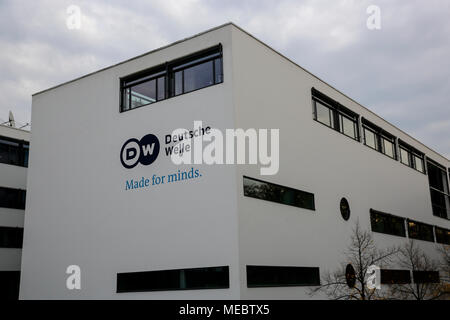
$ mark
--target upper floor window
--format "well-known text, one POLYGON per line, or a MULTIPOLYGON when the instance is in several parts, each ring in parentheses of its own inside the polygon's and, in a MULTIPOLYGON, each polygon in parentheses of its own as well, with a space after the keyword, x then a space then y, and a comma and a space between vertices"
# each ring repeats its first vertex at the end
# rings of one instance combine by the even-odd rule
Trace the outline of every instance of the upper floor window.
POLYGON ((400 236, 405 238, 406 233, 404 221, 406 219, 371 209, 370 210, 371 225, 372 231, 382 233, 400 236))
POLYGON ((436 242, 439 243, 443 244, 450 245, 450 230, 449 230, 435 226, 435 228, 436 242))
POLYGON ((358 120, 359 116, 339 103, 330 98, 313 88, 312 89, 312 99, 314 115, 314 119, 331 128, 351 138, 359 141, 359 129, 358 120))
POLYGON ((425 173, 424 159, 424 154, 400 140, 399 143, 400 157, 400 161, 404 164, 423 173, 425 173))
POLYGON ((25 141, 22 141, 4 137, 0 137, 0 163, 4 163, 19 166, 28 167, 29 143, 25 141))
POLYGON ((450 217, 450 199, 449 188, 446 169, 442 166, 428 159, 427 163, 427 167, 429 183, 431 198, 432 205, 433 215, 444 218, 449 219, 450 217))
POLYGON ((23 238, 23 228, 15 227, 6 227, 0 226, 0 248, 22 248, 23 238))
POLYGON ((362 119, 364 138, 364 144, 369 147, 386 155, 393 159, 397 159, 396 144, 396 139, 394 136, 375 125, 371 123, 365 119, 362 119))
POLYGON ((12 188, 0 187, 0 207, 18 209, 25 209, 25 204, 26 192, 25 190, 17 189, 12 188))
POLYGON ((222 50, 221 45, 178 59, 139 73, 126 77, 121 80, 121 111, 125 111, 146 105, 185 93, 223 82, 222 50))

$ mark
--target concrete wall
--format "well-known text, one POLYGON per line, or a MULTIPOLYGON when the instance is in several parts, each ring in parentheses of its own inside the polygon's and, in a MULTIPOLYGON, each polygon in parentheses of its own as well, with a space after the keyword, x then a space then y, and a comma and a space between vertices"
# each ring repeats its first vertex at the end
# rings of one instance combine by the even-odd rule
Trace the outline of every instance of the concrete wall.
POLYGON ((229 26, 174 45, 34 96, 32 108, 33 140, 30 162, 22 271, 21 299, 41 299, 104 298, 108 299, 239 298, 239 287, 237 253, 237 213, 235 197, 235 175, 232 167, 193 166, 201 172, 202 178, 125 192, 125 181, 172 173, 192 166, 177 168, 164 153, 164 136, 177 128, 193 129, 194 120, 202 120, 204 125, 220 128, 232 127, 231 88, 231 35, 229 26), (124 113, 119 113, 119 78, 218 44, 223 44, 224 83, 176 97, 124 113), (230 289, 133 293, 116 294, 116 273, 125 272, 219 266, 230 265, 230 289), (152 165, 125 169, 121 164, 119 156, 122 145, 130 138, 140 138, 149 133, 156 134, 161 144, 160 156, 152 165), (82 288, 79 292, 66 290, 66 267, 73 264, 81 266, 82 288))
MULTIPOLYGON (((234 26, 233 31, 233 85, 236 127, 243 128, 280 128, 280 170, 276 176, 260 176, 258 166, 239 166, 236 174, 239 217, 239 252, 242 298, 249 299, 299 299, 308 298, 308 288, 297 287, 271 288, 246 288, 245 265, 299 266, 320 267, 321 275, 328 270, 334 271, 340 262, 345 262, 343 252, 346 248, 356 221, 365 229, 370 230, 370 208, 444 227, 450 229, 450 221, 433 216, 427 176, 385 156, 356 141, 313 120, 311 96, 311 87, 315 88, 398 137, 448 168, 449 161, 416 141, 374 114, 240 30, 234 26), (268 202, 243 196, 242 179, 244 175, 314 193, 316 205, 315 211, 268 202), (346 197, 350 204, 351 216, 349 221, 344 221, 338 209, 341 197, 346 197)), ((374 237, 379 247, 402 243, 402 238, 374 233, 374 237)), ((418 241, 429 254, 436 256, 434 249, 437 244, 418 241)))

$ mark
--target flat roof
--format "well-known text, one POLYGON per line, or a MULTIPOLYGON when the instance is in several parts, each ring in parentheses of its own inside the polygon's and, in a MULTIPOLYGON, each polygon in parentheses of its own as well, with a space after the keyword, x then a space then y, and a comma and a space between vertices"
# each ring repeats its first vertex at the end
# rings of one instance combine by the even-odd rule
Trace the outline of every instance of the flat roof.
POLYGON ((221 25, 217 26, 183 39, 155 49, 142 54, 109 66, 87 74, 38 92, 31 95, 33 96, 38 95, 62 86, 76 81, 90 76, 97 73, 107 70, 142 57, 175 45, 189 40, 229 25, 233 26, 274 52, 284 59, 288 61, 330 87, 348 99, 355 103, 368 112, 389 124, 422 146, 444 158, 450 162, 449 158, 434 150, 404 131, 361 104, 347 95, 301 66, 295 62, 271 47, 234 23, 232 22, 228 22, 221 25))

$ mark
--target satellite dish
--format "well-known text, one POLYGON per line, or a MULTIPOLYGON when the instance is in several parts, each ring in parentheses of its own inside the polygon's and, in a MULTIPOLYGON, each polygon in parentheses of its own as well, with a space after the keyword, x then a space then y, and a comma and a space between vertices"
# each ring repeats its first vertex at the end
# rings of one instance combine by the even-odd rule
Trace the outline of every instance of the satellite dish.
POLYGON ((9 124, 11 127, 15 127, 15 122, 14 117, 12 111, 9 111, 9 124))

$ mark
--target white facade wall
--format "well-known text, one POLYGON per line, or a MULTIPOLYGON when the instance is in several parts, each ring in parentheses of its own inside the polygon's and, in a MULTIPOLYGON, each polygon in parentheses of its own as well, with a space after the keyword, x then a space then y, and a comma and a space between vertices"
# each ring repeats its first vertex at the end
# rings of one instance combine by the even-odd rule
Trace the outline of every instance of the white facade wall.
MULTIPOLYGON (((356 218, 364 228, 370 228, 369 213, 370 208, 450 229, 450 222, 432 215, 427 176, 385 156, 313 120, 311 101, 311 86, 316 88, 446 166, 450 162, 256 40, 232 24, 221 27, 33 96, 33 144, 30 157, 21 286, 21 299, 78 299, 229 299, 288 299, 309 298, 305 288, 246 288, 245 265, 302 266, 320 267, 321 272, 335 268, 341 260, 356 218), (261 177, 257 166, 218 166, 192 165, 202 173, 202 178, 125 192, 125 181, 175 172, 179 169, 164 154, 164 135, 177 128, 192 129, 194 119, 216 128, 280 128, 280 170, 277 175, 261 177), (224 83, 216 85, 124 113, 119 113, 119 78, 218 44, 223 46, 224 83), (128 272, 218 266, 230 267, 230 289, 129 293, 116 294, 116 273, 128 272), (244 175, 314 193, 317 210, 312 211, 244 197, 242 183, 244 175), (149 133, 157 135, 162 147, 158 160, 149 166, 138 166, 130 170, 123 168, 119 159, 120 148, 129 137, 139 139, 149 133), (67 265, 80 265, 82 274, 82 290, 68 291, 65 286, 67 265), (349 221, 344 221, 338 211, 341 197, 349 199, 352 214, 349 221)), ((401 238, 374 233, 379 246, 401 243, 401 238)), ((436 244, 422 243, 430 252, 436 244)))

